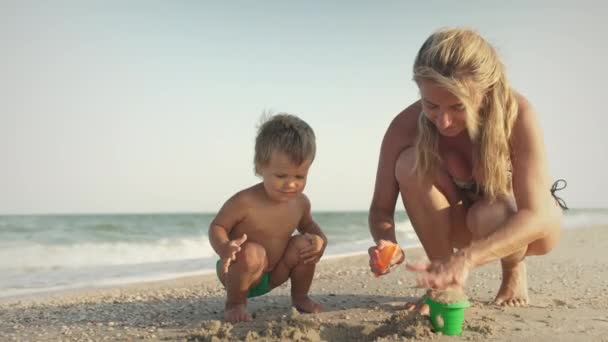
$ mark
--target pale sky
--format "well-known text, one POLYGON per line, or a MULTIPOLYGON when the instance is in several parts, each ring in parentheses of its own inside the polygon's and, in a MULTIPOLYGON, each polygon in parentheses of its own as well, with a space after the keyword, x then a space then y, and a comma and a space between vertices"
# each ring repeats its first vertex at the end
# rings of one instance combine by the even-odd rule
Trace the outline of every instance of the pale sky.
POLYGON ((566 6, 554 1, 533 5, 528 2, 431 1, 420 4, 404 1, 365 2, 361 1, 10 1, 0 0, 0 187, 0 214, 54 213, 214 212, 235 192, 259 181, 252 172, 253 144, 257 122, 264 110, 292 112, 307 121, 317 133, 318 154, 310 173, 306 191, 315 210, 366 210, 370 204, 381 138, 392 118, 419 96, 410 74, 415 54, 428 35, 440 27, 462 25, 477 29, 499 50, 515 88, 528 97, 540 116, 553 178, 566 178, 570 186, 561 193, 571 207, 608 207, 608 116, 606 105, 607 62, 608 5, 598 1, 572 1, 566 6))

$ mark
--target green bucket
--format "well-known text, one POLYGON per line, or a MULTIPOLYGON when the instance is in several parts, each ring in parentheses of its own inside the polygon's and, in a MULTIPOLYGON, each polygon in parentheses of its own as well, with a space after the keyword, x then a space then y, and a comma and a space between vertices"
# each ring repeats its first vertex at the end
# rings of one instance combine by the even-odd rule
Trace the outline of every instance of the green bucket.
POLYGON ((469 307, 470 303, 466 300, 448 304, 436 302, 427 297, 424 302, 429 305, 431 322, 433 327, 436 332, 440 332, 445 335, 459 335, 462 333, 464 321, 464 312, 465 308, 469 307))

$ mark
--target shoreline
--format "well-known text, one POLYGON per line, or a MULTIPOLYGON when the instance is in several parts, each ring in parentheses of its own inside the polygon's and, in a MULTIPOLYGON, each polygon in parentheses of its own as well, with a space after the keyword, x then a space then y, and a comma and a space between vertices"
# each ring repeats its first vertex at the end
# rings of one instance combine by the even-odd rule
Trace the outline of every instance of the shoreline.
MULTIPOLYGON (((41 298, 75 292, 84 291, 89 291, 99 289, 137 285, 145 286, 145 284, 159 282, 175 280, 192 277, 199 277, 209 275, 215 275, 215 269, 201 269, 203 270, 177 273, 170 273, 158 276, 152 276, 148 277, 142 276, 135 276, 130 278, 122 279, 109 280, 97 285, 81 284, 70 286, 61 286, 45 288, 37 290, 35 289, 24 289, 22 293, 11 294, 4 296, 0 293, 0 304, 4 304, 22 300, 28 300, 29 297, 36 298, 41 298)), ((320 262, 336 259, 353 257, 354 256, 366 255, 368 251, 359 251, 357 252, 349 252, 324 256, 320 262)), ((418 243, 403 247, 403 251, 419 248, 422 246, 418 243)), ((370 240, 370 247, 372 242, 370 240)))
MULTIPOLYGON (((413 321, 403 309, 405 303, 422 295, 425 290, 414 288, 415 276, 400 266, 384 277, 376 278, 369 271, 366 254, 329 259, 319 262, 310 295, 324 306, 324 312, 316 315, 299 315, 290 309, 289 284, 281 285, 267 295, 249 300, 248 307, 255 317, 254 321, 234 325, 221 322, 225 297, 225 292, 213 274, 182 277, 174 279, 99 288, 71 290, 46 296, 23 298, 9 302, 0 301, 0 340, 131 340, 135 339, 162 340, 210 340, 214 337, 226 340, 285 339, 344 341, 402 340, 406 338, 418 340, 433 339, 454 341, 465 340, 517 340, 530 339, 536 341, 606 340, 608 333, 608 255, 596 252, 608 249, 608 225, 563 231, 559 246, 547 256, 527 258, 531 304, 525 308, 493 306, 492 301, 500 283, 500 268, 497 262, 472 270, 465 290, 472 304, 466 313, 465 329, 460 337, 446 337, 432 333, 423 326, 418 330, 412 330, 420 321, 413 321)), ((425 258, 421 247, 406 250, 406 257, 411 261, 425 258)))

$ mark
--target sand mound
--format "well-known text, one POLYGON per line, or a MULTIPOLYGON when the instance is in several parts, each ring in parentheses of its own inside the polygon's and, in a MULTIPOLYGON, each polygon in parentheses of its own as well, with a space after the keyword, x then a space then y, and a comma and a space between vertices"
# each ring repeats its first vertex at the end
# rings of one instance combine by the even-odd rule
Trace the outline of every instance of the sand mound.
POLYGON ((266 330, 262 332, 251 332, 246 336, 246 341, 255 341, 260 339, 302 341, 321 341, 320 332, 320 323, 314 322, 307 319, 300 315, 296 309, 292 307, 290 315, 281 319, 279 322, 273 323, 269 323, 266 330))
POLYGON ((427 296, 434 301, 439 303, 448 304, 468 300, 468 298, 464 292, 460 289, 431 290, 427 291, 427 296))
POLYGON ((202 328, 186 337, 187 341, 202 341, 206 342, 227 341, 242 341, 244 336, 244 341, 286 341, 284 340, 294 341, 317 342, 322 340, 320 334, 321 329, 320 324, 309 320, 300 315, 293 307, 290 316, 283 316, 279 321, 267 323, 265 327, 261 326, 254 327, 245 333, 241 332, 232 333, 234 325, 215 320, 204 323, 202 328))
POLYGON ((401 311, 394 314, 384 322, 385 324, 377 329, 370 337, 374 340, 402 340, 403 338, 412 339, 431 339, 437 336, 437 334, 433 333, 431 324, 428 316, 424 316, 417 312, 401 311))
POLYGON ((231 323, 224 323, 220 321, 216 320, 211 321, 207 322, 203 325, 203 328, 198 330, 186 337, 187 341, 203 341, 207 342, 226 341, 234 339, 231 334, 231 331, 233 327, 231 323))

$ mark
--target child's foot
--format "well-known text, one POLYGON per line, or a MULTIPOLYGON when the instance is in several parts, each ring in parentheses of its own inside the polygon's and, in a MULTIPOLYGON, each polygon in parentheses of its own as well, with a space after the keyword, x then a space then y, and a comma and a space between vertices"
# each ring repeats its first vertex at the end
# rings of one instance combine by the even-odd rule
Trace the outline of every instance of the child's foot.
POLYGON ((298 311, 306 313, 318 313, 322 311, 322 306, 318 303, 314 301, 307 295, 302 295, 304 296, 292 297, 292 304, 298 311))
POLYGON ((234 323, 246 321, 251 321, 252 319, 251 315, 247 311, 246 304, 232 304, 226 303, 224 314, 224 320, 227 322, 234 323))

